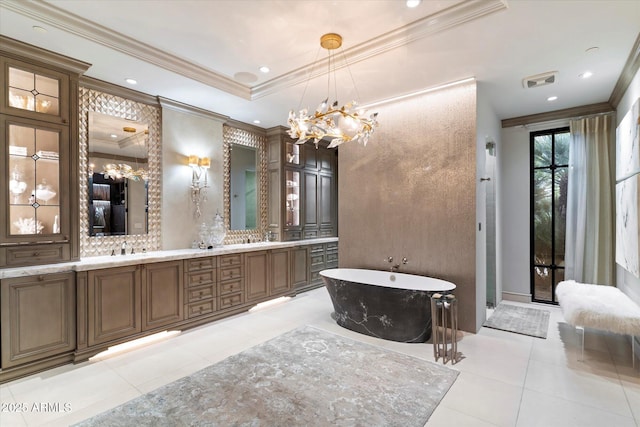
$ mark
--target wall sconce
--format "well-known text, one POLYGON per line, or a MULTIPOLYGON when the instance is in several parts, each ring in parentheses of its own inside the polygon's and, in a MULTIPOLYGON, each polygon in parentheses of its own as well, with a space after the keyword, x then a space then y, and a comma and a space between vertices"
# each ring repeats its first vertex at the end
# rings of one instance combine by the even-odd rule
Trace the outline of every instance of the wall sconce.
POLYGON ((207 157, 200 158, 194 155, 190 155, 188 159, 188 163, 192 170, 192 179, 190 189, 192 202, 195 207, 194 217, 198 219, 201 215, 201 211, 200 207, 206 200, 206 190, 208 187, 207 171, 210 167, 210 159, 207 157))

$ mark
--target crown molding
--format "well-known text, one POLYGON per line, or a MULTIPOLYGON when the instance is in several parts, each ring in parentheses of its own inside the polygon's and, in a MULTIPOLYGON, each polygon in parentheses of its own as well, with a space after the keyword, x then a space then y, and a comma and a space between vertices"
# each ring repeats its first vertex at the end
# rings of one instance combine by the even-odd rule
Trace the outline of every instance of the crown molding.
MULTIPOLYGON (((91 41, 175 73, 247 100, 255 100, 327 73, 327 58, 302 67, 250 88, 212 70, 172 54, 160 50, 102 26, 88 21, 57 7, 50 3, 18 0, 2 0, 2 6, 14 12, 91 41)), ((467 0, 343 51, 345 62, 336 69, 369 59, 409 43, 507 8, 506 0, 467 0)))
POLYGON ((243 130, 252 133, 262 136, 267 136, 266 129, 250 124, 232 119, 228 119, 224 124, 224 125, 229 127, 243 130))
POLYGON ((177 56, 160 50, 114 31, 108 28, 86 20, 78 16, 63 10, 49 3, 18 0, 2 0, 2 7, 22 15, 120 52, 135 58, 200 82, 228 93, 249 100, 251 96, 251 89, 215 71, 196 64, 177 56))
POLYGON ((614 112, 615 110, 609 102, 604 102, 582 106, 547 112, 501 120, 501 128, 507 128, 517 126, 521 126, 553 121, 563 119, 570 119, 597 114, 608 113, 614 112))
POLYGON ((158 107, 158 97, 144 93, 97 79, 85 76, 80 76, 79 81, 80 86, 90 89, 127 99, 146 104, 158 107))
POLYGON ((229 120, 229 117, 224 115, 220 114, 196 107, 163 97, 158 97, 159 103, 163 109, 168 109, 188 114, 197 116, 208 119, 211 119, 224 124, 229 120))
MULTIPOLYGON (((507 5, 505 0, 468 0, 438 12, 425 17, 343 51, 345 62, 335 68, 340 69, 352 64, 366 60, 415 41, 493 13, 506 9, 507 5)), ((253 87, 251 93, 251 100, 258 99, 283 89, 326 74, 328 67, 328 57, 314 63, 297 69, 253 87)))
POLYGON ((79 75, 83 74, 92 64, 81 61, 47 50, 39 48, 5 36, 0 35, 0 51, 7 54, 21 58, 25 58, 42 62, 48 66, 52 66, 68 72, 69 71, 79 75))
POLYGON ((639 33, 619 78, 616 83, 609 99, 609 103, 616 108, 624 95, 634 77, 640 68, 640 33, 639 33))

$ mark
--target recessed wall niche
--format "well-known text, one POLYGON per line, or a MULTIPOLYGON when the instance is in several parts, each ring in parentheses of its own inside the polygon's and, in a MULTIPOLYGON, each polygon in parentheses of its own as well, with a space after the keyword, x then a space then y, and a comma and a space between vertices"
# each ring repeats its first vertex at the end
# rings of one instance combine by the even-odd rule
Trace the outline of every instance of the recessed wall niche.
POLYGON ((133 247, 137 251, 145 250, 152 251, 161 249, 161 131, 160 110, 159 106, 144 103, 103 92, 86 86, 79 87, 79 171, 80 175, 79 184, 80 206, 80 253, 81 257, 108 255, 116 248, 118 253, 123 243, 127 241, 127 248, 129 252, 133 247), (89 170, 89 115, 91 111, 138 122, 146 123, 148 127, 148 166, 149 170, 148 191, 148 234, 131 235, 89 236, 88 180, 89 170))

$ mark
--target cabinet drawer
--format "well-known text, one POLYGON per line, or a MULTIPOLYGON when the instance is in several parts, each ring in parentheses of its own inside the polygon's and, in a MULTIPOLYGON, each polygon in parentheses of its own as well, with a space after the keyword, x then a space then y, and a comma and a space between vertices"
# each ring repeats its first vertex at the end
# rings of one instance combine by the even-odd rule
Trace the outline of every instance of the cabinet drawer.
POLYGON ((310 254, 312 255, 320 253, 324 253, 324 245, 320 244, 316 245, 311 245, 310 248, 310 254))
POLYGON ((233 293, 242 291, 243 285, 241 277, 240 279, 227 281, 219 284, 219 296, 227 295, 233 293))
POLYGON ((310 260, 310 266, 313 271, 314 267, 317 271, 317 268, 323 268, 325 263, 325 258, 324 254, 319 254, 321 255, 311 255, 310 260))
POLYGON ((302 235, 301 231, 284 231, 283 235, 284 237, 284 241, 299 240, 301 239, 302 235))
POLYGON ((185 270, 188 272, 198 271, 200 270, 216 268, 216 261, 215 257, 207 257, 205 258, 200 258, 190 259, 185 261, 185 270))
POLYGON ((202 315, 209 314, 215 311, 216 307, 215 308, 216 303, 215 298, 207 301, 192 303, 187 305, 186 313, 188 318, 198 317, 202 315))
POLYGON ((216 270, 203 271, 192 273, 187 274, 186 286, 189 287, 196 286, 200 286, 210 284, 215 284, 216 280, 216 270))
POLYGON ((220 271, 220 281, 222 281, 239 278, 243 277, 243 265, 237 265, 237 266, 221 268, 220 271))
POLYGON ((235 293, 237 294, 232 294, 225 296, 221 296, 220 299, 220 309, 223 309, 235 306, 241 304, 243 301, 243 294, 241 293, 235 293))
POLYGON ((5 254, 6 266, 18 266, 53 263, 67 261, 70 259, 69 245, 65 244, 54 244, 52 245, 34 245, 27 247, 10 247, 5 249, 5 254))
POLYGON ((330 263, 334 263, 338 261, 338 253, 336 252, 327 252, 326 256, 326 260, 327 264, 330 263))
POLYGON ((306 230, 304 233, 304 238, 306 239, 317 238, 318 236, 318 231, 316 230, 306 230))
POLYGON ((234 254, 230 255, 220 256, 220 267, 225 267, 234 265, 238 265, 242 264, 242 254, 234 254))
POLYGON ((322 276, 320 276, 320 271, 317 271, 313 272, 312 270, 311 275, 310 283, 317 283, 322 282, 322 276))
POLYGON ((337 252, 338 250, 338 242, 331 242, 333 243, 328 243, 326 244, 326 248, 327 252, 337 252))
POLYGON ((331 237, 335 236, 333 228, 322 228, 320 232, 320 237, 331 237))
POLYGON ((189 303, 198 301, 209 298, 209 299, 215 297, 216 293, 216 288, 213 284, 205 286, 202 287, 192 288, 185 290, 185 301, 189 303))

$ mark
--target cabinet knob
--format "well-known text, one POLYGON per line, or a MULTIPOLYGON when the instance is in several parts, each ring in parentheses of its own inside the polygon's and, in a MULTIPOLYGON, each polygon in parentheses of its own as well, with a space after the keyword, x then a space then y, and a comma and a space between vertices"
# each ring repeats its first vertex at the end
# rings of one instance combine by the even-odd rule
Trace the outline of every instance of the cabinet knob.
POLYGON ((38 277, 38 281, 44 281, 44 276, 40 275, 38 277))
POLYGON ((37 252, 33 252, 33 256, 36 257, 40 255, 39 252, 35 251, 37 252))

